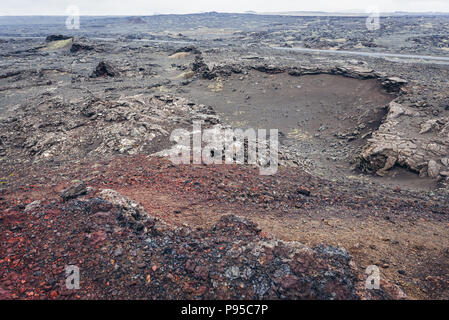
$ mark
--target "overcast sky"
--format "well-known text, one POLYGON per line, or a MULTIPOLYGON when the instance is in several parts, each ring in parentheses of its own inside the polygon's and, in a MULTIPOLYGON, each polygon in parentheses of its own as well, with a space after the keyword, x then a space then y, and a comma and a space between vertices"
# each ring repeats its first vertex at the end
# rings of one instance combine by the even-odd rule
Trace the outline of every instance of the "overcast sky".
POLYGON ((210 0, 11 0, 0 0, 0 15, 66 15, 66 8, 70 5, 75 5, 79 7, 81 15, 149 15, 157 13, 191 13, 208 11, 229 12, 243 12, 247 11, 266 12, 297 11, 326 11, 330 12, 345 11, 370 12, 377 7, 380 12, 406 11, 411 12, 449 12, 449 0, 311 0, 273 0, 269 1, 257 0, 222 0, 218 1, 210 0))

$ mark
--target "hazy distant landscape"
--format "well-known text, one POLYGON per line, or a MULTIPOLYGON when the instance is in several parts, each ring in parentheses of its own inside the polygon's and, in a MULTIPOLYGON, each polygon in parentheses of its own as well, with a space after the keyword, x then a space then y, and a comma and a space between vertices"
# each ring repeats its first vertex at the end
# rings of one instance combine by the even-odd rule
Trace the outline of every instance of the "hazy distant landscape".
POLYGON ((216 12, 143 16, 80 16, 80 29, 67 29, 65 16, 0 16, 0 299, 449 299, 449 82, 449 13, 381 13, 378 27, 370 25, 366 13, 335 13, 291 11, 265 14, 216 12), (183 149, 172 136, 173 132, 188 132, 189 139, 196 134, 199 121, 203 129, 277 129, 278 148, 262 156, 265 141, 257 145, 258 162, 250 163, 251 136, 233 148, 222 143, 200 155, 218 162, 174 164, 169 155, 183 149), (77 265, 82 272, 80 289, 71 290, 65 286, 65 265, 77 265), (379 268, 382 276, 379 290, 366 288, 366 270, 370 265, 379 268), (242 164, 232 152, 232 164, 219 164, 228 150, 245 150, 242 164), (277 169, 270 175, 259 174, 267 165, 277 169))

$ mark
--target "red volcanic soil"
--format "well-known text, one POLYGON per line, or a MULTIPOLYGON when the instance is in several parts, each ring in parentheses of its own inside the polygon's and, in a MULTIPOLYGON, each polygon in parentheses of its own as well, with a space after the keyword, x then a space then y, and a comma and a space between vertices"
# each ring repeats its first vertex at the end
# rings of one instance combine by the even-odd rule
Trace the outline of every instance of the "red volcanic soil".
MULTIPOLYGON (((275 238, 288 241, 297 241, 316 249, 320 244, 345 247, 358 267, 355 273, 333 255, 327 258, 318 248, 313 256, 300 257, 318 269, 323 263, 338 267, 344 279, 359 277, 368 265, 380 266, 384 290, 379 298, 401 298, 391 284, 398 284, 410 298, 449 298, 448 274, 447 203, 428 202, 397 189, 389 194, 381 194, 373 187, 331 184, 298 170, 280 169, 275 176, 259 176, 257 168, 233 165, 189 165, 175 166, 165 159, 143 156, 123 157, 92 163, 50 164, 11 169, 2 180, 0 227, 1 232, 0 271, 0 296, 4 298, 54 299, 139 298, 217 298, 252 297, 261 293, 254 288, 265 288, 264 280, 255 280, 251 289, 232 278, 233 270, 229 261, 218 259, 221 251, 235 250, 235 241, 252 244, 275 238), (152 225, 148 225, 152 238, 117 223, 115 208, 96 197, 101 189, 112 189, 143 205, 148 214, 175 227, 187 228, 186 233, 159 230, 152 225), (73 291, 64 289, 64 267, 68 264, 79 265, 83 276, 80 290, 73 291), (88 194, 64 203, 58 193, 74 184, 74 180, 83 180, 88 187, 88 194), (225 283, 229 280, 229 288, 218 288, 211 283, 225 283), (36 210, 26 206, 36 200, 41 201, 36 210), (249 219, 244 223, 228 215, 235 215, 249 219), (193 261, 203 261, 209 272, 193 261), (166 261, 171 254, 177 262, 166 261), (183 248, 183 242, 188 242, 190 247, 183 248)), ((330 289, 341 299, 364 297, 353 293, 339 283, 332 283, 328 289, 303 292, 299 289, 289 287, 295 277, 307 284, 311 281, 290 264, 291 273, 280 278, 266 295, 279 298, 327 298, 330 289)), ((248 253, 232 263, 239 265, 251 262, 248 253)), ((292 247, 281 245, 283 249, 273 255, 285 255, 292 247)), ((275 260, 268 259, 268 267, 277 268, 275 260)), ((264 264, 257 260, 260 268, 264 264)))

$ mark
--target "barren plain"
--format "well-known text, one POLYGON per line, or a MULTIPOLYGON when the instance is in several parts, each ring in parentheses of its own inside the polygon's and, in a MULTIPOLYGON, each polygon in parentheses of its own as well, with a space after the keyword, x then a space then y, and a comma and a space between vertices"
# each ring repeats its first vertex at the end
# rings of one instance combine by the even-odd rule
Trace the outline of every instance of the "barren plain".
POLYGON ((207 13, 190 15, 165 15, 145 17, 82 17, 80 30, 66 30, 64 17, 0 17, 0 297, 10 299, 182 299, 449 299, 449 17, 442 15, 382 16, 380 30, 367 31, 364 17, 291 16, 207 13), (195 120, 202 120, 205 128, 219 124, 231 128, 279 129, 279 169, 274 175, 264 176, 253 165, 174 165, 164 155, 174 144, 169 135, 177 128, 191 130, 195 120), (77 264, 81 271, 81 289, 74 291, 65 289, 64 266, 77 264), (366 268, 372 264, 380 268, 381 289, 365 289, 366 268))

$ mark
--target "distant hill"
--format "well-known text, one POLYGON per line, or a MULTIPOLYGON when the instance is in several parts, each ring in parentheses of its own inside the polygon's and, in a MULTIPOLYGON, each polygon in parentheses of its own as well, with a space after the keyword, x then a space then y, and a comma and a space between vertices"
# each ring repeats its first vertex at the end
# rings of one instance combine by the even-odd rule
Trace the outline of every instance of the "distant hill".
MULTIPOLYGON (((192 17, 196 18, 201 17, 214 19, 218 17, 220 18, 237 19, 241 17, 246 17, 255 15, 272 19, 276 16, 287 16, 285 17, 306 16, 310 17, 317 16, 333 16, 348 17, 367 16, 368 12, 333 12, 311 11, 295 11, 273 12, 263 12, 247 11, 242 13, 205 12, 192 14, 167 14, 141 15, 129 16, 125 15, 121 16, 93 16, 85 15, 81 16, 82 23, 90 24, 95 23, 102 24, 115 22, 124 18, 129 24, 145 24, 151 21, 158 21, 162 23, 169 18, 178 17, 192 17)), ((64 24, 67 18, 67 15, 55 16, 34 16, 29 15, 25 16, 0 16, 0 25, 43 25, 52 26, 64 24)), ((424 12, 420 13, 414 12, 385 12, 379 14, 382 16, 449 16, 449 13, 431 12, 424 12)))
MULTIPOLYGON (((361 11, 330 12, 316 11, 284 11, 282 12, 259 12, 258 15, 275 15, 298 16, 365 16, 369 13, 361 11)), ((398 11, 396 12, 381 12, 380 15, 385 16, 426 16, 445 15, 449 15, 449 12, 444 13, 442 12, 406 12, 398 11)))

